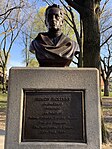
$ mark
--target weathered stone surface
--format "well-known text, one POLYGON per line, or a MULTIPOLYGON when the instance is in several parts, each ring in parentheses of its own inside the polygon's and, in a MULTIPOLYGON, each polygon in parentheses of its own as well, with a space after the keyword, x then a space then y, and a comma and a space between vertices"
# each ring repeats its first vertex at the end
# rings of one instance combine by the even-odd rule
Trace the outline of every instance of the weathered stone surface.
POLYGON ((101 133, 100 108, 99 87, 99 80, 98 71, 95 69, 85 69, 63 68, 36 68, 32 69, 28 68, 13 68, 10 70, 9 89, 8 102, 7 123, 6 132, 5 149, 101 149, 101 133), (85 142, 64 142, 30 142, 22 142, 21 138, 22 136, 23 119, 24 99, 24 90, 40 90, 44 89, 47 90, 51 89, 58 90, 83 90, 85 91, 85 106, 86 128, 86 133, 87 143, 85 142))

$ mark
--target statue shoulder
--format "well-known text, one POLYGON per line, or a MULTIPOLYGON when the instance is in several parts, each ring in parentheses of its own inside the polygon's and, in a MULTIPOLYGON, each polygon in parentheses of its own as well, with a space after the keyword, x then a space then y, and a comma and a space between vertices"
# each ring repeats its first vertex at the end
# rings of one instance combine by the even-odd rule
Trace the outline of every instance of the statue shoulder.
POLYGON ((66 35, 62 34, 62 38, 67 42, 69 42, 73 44, 77 44, 77 43, 66 35))
POLYGON ((65 40, 70 41, 74 41, 71 39, 66 35, 65 36, 62 32, 62 36, 65 40))
POLYGON ((80 52, 78 51, 80 51, 79 46, 77 42, 71 39, 66 35, 63 34, 63 38, 65 38, 65 40, 67 43, 71 43, 72 46, 75 50, 76 51, 80 52))

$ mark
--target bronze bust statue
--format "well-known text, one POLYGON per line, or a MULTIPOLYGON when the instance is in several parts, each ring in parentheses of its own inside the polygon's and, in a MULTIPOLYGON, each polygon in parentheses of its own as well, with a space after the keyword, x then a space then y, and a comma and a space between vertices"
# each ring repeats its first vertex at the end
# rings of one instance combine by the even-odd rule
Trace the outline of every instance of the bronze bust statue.
POLYGON ((38 35, 31 43, 30 47, 30 51, 35 54, 41 68, 42 67, 60 67, 69 66, 74 56, 76 51, 78 50, 78 46, 76 42, 73 41, 62 33, 61 28, 63 24, 64 15, 62 10, 58 5, 54 4, 52 6, 48 6, 45 13, 45 23, 48 29, 48 32, 40 33, 38 35))

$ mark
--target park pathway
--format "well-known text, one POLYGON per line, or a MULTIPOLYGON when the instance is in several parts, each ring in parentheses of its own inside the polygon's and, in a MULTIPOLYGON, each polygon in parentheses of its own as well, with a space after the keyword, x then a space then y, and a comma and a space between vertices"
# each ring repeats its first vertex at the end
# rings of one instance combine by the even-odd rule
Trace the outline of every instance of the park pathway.
POLYGON ((1 135, 1 129, 0 132, 0 149, 4 149, 4 145, 5 135, 1 135))
POLYGON ((6 108, 1 108, 0 111, 0 149, 4 149, 4 145, 5 135, 5 130, 6 116, 6 108))
POLYGON ((103 110, 104 122, 108 132, 108 138, 111 143, 112 143, 112 98, 107 98, 109 97, 105 98, 107 97, 103 98, 102 99, 102 104, 103 110))

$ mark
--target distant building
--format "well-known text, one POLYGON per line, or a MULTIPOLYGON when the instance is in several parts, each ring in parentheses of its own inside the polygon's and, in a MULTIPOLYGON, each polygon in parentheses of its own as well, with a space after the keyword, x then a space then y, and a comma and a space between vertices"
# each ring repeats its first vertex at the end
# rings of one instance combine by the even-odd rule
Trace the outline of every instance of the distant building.
POLYGON ((103 93, 104 89, 104 83, 102 77, 101 78, 101 90, 103 93))
MULTIPOLYGON (((112 92, 112 77, 110 77, 109 80, 109 91, 112 92)), ((104 83, 102 77, 101 78, 101 91, 104 91, 104 83)))

